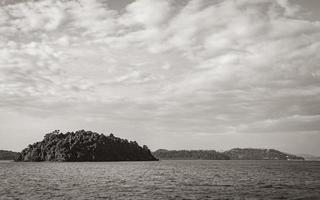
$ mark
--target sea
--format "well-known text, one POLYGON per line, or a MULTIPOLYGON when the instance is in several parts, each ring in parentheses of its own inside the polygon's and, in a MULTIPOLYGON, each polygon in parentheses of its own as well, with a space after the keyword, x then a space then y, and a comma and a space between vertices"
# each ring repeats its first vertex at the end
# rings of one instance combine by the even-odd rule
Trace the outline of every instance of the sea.
POLYGON ((43 162, 36 163, 26 162, 0 162, 0 199, 8 200, 15 199, 31 200, 66 199, 88 200, 93 199, 130 199, 134 200, 179 199, 218 199, 252 199, 320 199, 320 161, 240 161, 232 160, 227 161, 211 160, 172 160, 170 161, 148 162, 43 162))

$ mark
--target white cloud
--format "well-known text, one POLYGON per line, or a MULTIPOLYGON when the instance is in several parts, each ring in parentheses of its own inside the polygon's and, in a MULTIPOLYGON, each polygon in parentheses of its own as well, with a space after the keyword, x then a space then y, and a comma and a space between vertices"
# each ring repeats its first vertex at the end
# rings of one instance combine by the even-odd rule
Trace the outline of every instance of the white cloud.
POLYGON ((11 24, 15 26, 19 29, 27 32, 31 31, 42 30, 51 31, 57 29, 62 23, 65 17, 63 8, 61 8, 61 4, 57 3, 54 3, 54 1, 45 1, 41 2, 33 2, 21 3, 13 5, 7 7, 7 10, 15 19, 11 21, 11 24))
POLYGON ((159 1, 147 0, 137 0, 127 6, 126 9, 127 12, 124 14, 120 20, 122 24, 129 25, 135 25, 154 26, 158 26, 164 24, 167 19, 170 13, 171 8, 170 1, 163 0, 159 1))
POLYGON ((96 0, 82 0, 78 2, 71 1, 67 4, 69 9, 67 13, 71 15, 72 25, 77 31, 79 27, 83 29, 81 35, 85 36, 94 34, 92 35, 103 37, 115 31, 116 25, 115 19, 116 15, 116 12, 109 9, 106 4, 100 1, 96 0))

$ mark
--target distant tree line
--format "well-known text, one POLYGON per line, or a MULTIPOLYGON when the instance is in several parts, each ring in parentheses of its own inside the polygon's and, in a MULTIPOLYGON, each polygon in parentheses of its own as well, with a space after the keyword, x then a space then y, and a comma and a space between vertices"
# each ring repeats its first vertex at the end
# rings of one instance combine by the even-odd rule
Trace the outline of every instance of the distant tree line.
POLYGON ((152 153, 157 158, 161 160, 218 160, 304 160, 304 158, 302 157, 284 153, 277 150, 271 149, 264 149, 246 148, 240 149, 242 148, 235 148, 230 150, 222 152, 218 152, 214 150, 170 150, 160 149, 152 153))
POLYGON ((277 150, 273 149, 263 149, 245 148, 235 148, 228 151, 223 152, 231 158, 229 159, 238 160, 304 160, 304 158, 302 157, 297 156, 281 152, 277 150))
POLYGON ((226 155, 222 153, 218 152, 214 150, 170 150, 160 149, 152 153, 157 158, 161 159, 176 160, 182 160, 180 159, 187 160, 229 160, 230 158, 226 155))
POLYGON ((18 154, 17 152, 8 151, 4 150, 0 150, 0 160, 15 160, 17 158, 18 154))

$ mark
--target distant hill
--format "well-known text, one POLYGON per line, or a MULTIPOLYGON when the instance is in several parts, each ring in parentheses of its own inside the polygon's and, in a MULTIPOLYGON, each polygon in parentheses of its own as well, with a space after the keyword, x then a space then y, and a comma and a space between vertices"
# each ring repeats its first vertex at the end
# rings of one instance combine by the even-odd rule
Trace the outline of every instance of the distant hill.
POLYGON ((243 148, 244 149, 239 148, 235 148, 224 152, 218 152, 214 150, 170 150, 160 149, 152 153, 157 158, 161 160, 200 160, 304 160, 304 158, 302 157, 284 153, 277 150, 271 149, 265 149, 243 148))
POLYGON ((68 132, 64 134, 56 131, 45 135, 43 140, 30 145, 20 153, 16 161, 153 161, 157 160, 151 153, 147 146, 140 147, 137 143, 116 137, 112 133, 108 136, 89 131, 80 130, 75 132, 68 132))
POLYGON ((298 156, 302 157, 306 160, 313 161, 320 161, 320 156, 318 156, 307 154, 299 154, 298 156))
POLYGON ((304 160, 304 158, 302 157, 284 153, 274 149, 265 149, 247 148, 235 148, 228 151, 223 152, 233 160, 304 160))
POLYGON ((160 149, 152 153, 157 158, 161 160, 209 160, 229 160, 230 158, 226 155, 222 153, 218 152, 214 150, 170 150, 160 149))
POLYGON ((18 153, 16 152, 8 151, 4 150, 0 150, 0 160, 15 160, 15 159, 18 155, 18 153))

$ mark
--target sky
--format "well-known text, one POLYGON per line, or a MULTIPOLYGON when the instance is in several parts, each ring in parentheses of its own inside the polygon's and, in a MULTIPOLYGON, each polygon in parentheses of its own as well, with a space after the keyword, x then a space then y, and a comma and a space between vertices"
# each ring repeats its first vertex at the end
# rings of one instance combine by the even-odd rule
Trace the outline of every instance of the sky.
POLYGON ((6 0, 0 2, 0 149, 20 151, 29 144, 42 140, 44 135, 57 129, 63 132, 84 129, 117 136, 145 144, 151 149, 208 149, 225 150, 236 147, 273 148, 286 152, 320 155, 320 1, 316 0, 139 0, 42 0, 36 1, 6 0))

